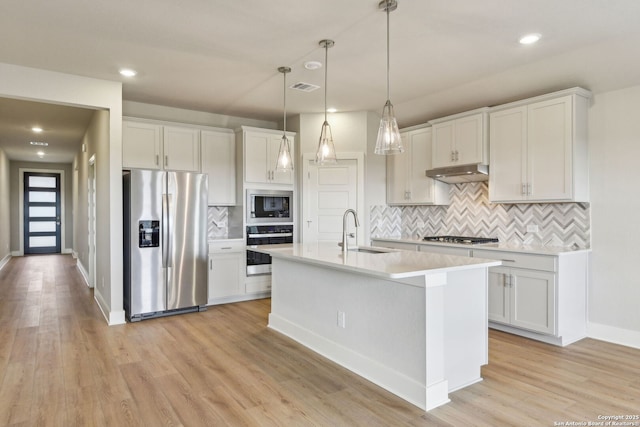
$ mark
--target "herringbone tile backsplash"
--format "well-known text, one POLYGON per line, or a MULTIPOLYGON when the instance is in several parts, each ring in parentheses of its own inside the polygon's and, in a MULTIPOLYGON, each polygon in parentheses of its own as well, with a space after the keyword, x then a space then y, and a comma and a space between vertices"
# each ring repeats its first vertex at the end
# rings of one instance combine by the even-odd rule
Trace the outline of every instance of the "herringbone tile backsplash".
POLYGON ((207 222, 208 226, 208 239, 211 240, 224 238, 228 237, 228 207, 214 207, 210 206, 208 209, 208 218, 207 222))
POLYGON ((450 206, 408 206, 402 207, 374 206, 371 210, 371 237, 382 237, 413 238, 431 235, 457 235, 466 236, 497 237, 501 242, 519 244, 537 244, 557 246, 569 246, 576 245, 581 248, 590 248, 590 204, 582 203, 495 204, 488 201, 488 189, 486 181, 470 183, 450 185, 451 202, 450 206), (527 225, 538 225, 539 229, 538 233, 527 233, 527 225))

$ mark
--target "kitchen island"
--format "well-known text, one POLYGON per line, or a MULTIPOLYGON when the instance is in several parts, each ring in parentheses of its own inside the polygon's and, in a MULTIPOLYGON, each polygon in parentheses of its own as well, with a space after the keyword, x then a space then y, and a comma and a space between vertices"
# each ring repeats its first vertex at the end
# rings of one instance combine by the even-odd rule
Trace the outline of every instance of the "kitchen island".
POLYGON ((501 263, 492 260, 378 248, 372 248, 350 251, 345 255, 334 243, 269 245, 251 248, 272 255, 272 296, 269 327, 287 336, 423 409, 428 410, 449 402, 448 393, 481 380, 480 368, 488 362, 487 291, 487 268, 501 263))

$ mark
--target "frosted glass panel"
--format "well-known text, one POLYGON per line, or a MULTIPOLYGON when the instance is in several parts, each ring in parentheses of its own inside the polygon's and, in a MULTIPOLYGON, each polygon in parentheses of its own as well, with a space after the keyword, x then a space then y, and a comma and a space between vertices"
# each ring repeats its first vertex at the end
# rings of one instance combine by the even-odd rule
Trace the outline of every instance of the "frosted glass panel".
POLYGON ((32 206, 30 207, 29 208, 29 216, 32 217, 56 217, 56 209, 53 205, 53 207, 42 207, 32 206))
POLYGON ((54 236, 36 236, 34 237, 29 237, 29 246, 33 248, 36 247, 51 247, 56 246, 56 237, 54 236))
POLYGON ((56 188, 56 178, 54 177, 31 176, 29 175, 29 179, 28 186, 32 187, 56 188))
POLYGON ((29 201, 32 202, 46 202, 55 203, 56 201, 56 193, 54 192, 46 192, 30 191, 29 194, 29 201))
POLYGON ((54 221, 38 222, 31 222, 30 220, 29 225, 29 231, 32 232, 55 232, 56 230, 56 222, 54 221))

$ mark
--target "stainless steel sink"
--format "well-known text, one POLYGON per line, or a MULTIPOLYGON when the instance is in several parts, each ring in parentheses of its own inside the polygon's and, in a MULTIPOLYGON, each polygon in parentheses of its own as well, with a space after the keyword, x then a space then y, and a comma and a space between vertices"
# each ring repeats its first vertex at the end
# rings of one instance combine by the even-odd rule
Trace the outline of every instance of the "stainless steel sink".
POLYGON ((347 250, 350 252, 360 252, 374 254, 391 252, 392 250, 384 248, 372 247, 358 246, 360 247, 356 247, 350 248, 347 250))

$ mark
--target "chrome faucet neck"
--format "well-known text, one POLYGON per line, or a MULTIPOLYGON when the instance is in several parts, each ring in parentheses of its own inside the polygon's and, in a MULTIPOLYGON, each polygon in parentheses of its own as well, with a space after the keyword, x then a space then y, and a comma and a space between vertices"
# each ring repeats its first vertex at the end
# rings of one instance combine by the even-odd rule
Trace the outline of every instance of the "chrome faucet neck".
POLYGON ((343 225, 342 248, 342 252, 346 254, 348 250, 347 224, 347 218, 349 213, 353 214, 355 226, 356 226, 356 235, 355 233, 356 242, 357 244, 357 230, 359 226, 359 221, 357 213, 354 209, 347 209, 343 215, 343 225))

